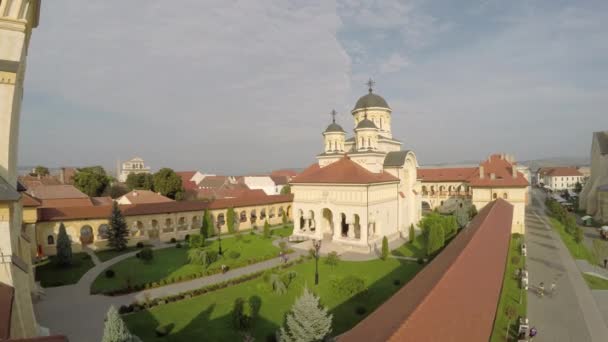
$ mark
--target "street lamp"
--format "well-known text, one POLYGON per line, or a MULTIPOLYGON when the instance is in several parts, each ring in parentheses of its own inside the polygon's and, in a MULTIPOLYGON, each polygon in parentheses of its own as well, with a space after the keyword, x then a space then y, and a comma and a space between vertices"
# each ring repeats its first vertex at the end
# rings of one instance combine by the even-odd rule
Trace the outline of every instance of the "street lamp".
POLYGON ((315 258, 316 262, 315 273, 315 285, 318 285, 319 281, 318 266, 318 262, 320 254, 320 251, 322 240, 319 240, 313 239, 312 243, 315 250, 315 258))

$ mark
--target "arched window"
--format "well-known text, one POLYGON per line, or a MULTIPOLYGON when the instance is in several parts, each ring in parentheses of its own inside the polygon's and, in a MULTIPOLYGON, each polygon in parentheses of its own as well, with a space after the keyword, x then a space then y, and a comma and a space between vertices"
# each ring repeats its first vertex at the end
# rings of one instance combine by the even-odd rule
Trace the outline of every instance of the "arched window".
POLYGON ((54 237, 53 235, 49 235, 47 238, 47 244, 49 245, 53 245, 55 244, 54 237))
POLYGON ((503 193, 503 198, 506 199, 508 198, 508 194, 506 193, 507 192, 503 193))
POLYGON ((493 199, 497 199, 497 193, 494 193, 493 195, 493 199))
POLYGON ((107 239, 109 236, 109 227, 107 224, 103 224, 99 226, 98 231, 98 238, 101 239, 107 239))

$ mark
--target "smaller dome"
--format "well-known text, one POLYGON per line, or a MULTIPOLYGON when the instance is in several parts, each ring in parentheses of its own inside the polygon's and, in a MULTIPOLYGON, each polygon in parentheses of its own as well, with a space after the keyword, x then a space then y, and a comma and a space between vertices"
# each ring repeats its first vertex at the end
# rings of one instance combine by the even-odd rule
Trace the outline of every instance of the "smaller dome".
POLYGON ((360 121, 357 125, 355 129, 359 129, 370 128, 377 129, 377 126, 370 120, 366 117, 366 118, 360 121))
POLYGON ((344 129, 341 126, 334 122, 329 125, 324 132, 327 133, 334 132, 338 132, 345 133, 344 129))

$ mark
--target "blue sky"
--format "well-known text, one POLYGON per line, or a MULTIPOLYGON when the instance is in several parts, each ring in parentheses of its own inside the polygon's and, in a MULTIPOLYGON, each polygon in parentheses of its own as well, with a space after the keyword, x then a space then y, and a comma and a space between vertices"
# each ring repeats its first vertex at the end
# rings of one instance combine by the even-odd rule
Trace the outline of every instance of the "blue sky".
POLYGON ((193 1, 106 1, 83 4, 75 0, 57 0, 43 3, 40 27, 35 30, 30 47, 21 126, 20 165, 44 164, 49 166, 101 164, 111 168, 117 160, 141 155, 153 168, 168 167, 235 174, 309 165, 322 148, 321 133, 330 120, 329 112, 334 108, 339 112, 338 120, 349 133, 354 125, 349 112, 358 97, 366 93, 365 81, 371 76, 376 82, 376 92, 384 96, 393 110, 393 135, 415 151, 421 164, 483 159, 491 152, 513 153, 520 160, 559 156, 588 156, 592 131, 608 129, 608 1, 392 1, 193 1))

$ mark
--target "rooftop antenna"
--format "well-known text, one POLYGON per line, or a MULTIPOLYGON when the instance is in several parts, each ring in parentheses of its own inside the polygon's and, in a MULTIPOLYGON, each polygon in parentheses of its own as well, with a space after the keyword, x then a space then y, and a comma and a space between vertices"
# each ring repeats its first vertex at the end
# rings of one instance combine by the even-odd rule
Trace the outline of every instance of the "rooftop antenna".
POLYGON ((373 91, 373 87, 375 84, 375 83, 371 77, 370 77, 368 81, 367 80, 366 84, 368 87, 368 88, 370 95, 373 91))

